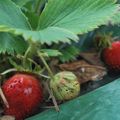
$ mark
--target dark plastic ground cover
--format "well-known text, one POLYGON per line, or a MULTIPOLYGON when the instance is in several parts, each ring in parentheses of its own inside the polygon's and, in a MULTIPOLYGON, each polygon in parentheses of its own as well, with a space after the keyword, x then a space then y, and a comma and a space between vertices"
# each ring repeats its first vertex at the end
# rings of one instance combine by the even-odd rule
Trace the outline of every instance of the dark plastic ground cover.
POLYGON ((26 119, 29 120, 120 120, 120 78, 116 80, 97 89, 93 91, 79 97, 75 99, 65 103, 61 105, 60 106, 60 112, 56 112, 54 109, 50 109, 34 116, 30 118, 26 119))

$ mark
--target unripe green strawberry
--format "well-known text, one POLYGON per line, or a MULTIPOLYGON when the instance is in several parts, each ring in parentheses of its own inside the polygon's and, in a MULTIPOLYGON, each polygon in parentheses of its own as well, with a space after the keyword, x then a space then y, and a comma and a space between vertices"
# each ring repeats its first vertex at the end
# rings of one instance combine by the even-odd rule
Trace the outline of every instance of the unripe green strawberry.
POLYGON ((102 54, 103 61, 104 61, 108 68, 108 69, 112 70, 116 72, 117 70, 117 72, 120 71, 120 41, 116 41, 112 43, 110 47, 103 49, 102 54))
POLYGON ((77 82, 77 77, 71 72, 63 71, 65 72, 61 72, 59 73, 54 76, 54 80, 51 80, 50 83, 50 88, 51 88, 56 99, 60 101, 69 100, 73 98, 74 98, 79 95, 80 91, 80 85, 78 81, 77 82))

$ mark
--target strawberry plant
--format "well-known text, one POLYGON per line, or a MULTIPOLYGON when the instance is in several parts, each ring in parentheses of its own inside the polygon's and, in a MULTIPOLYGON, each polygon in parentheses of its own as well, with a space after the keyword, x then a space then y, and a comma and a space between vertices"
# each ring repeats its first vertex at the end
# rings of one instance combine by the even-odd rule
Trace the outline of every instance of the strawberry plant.
MULTIPOLYGON (((25 40, 30 41, 30 40, 39 42, 42 44, 46 43, 48 44, 62 42, 70 43, 71 40, 75 41, 79 39, 78 38, 75 34, 82 34, 92 30, 103 24, 106 24, 117 11, 118 9, 117 5, 114 0, 102 2, 103 1, 98 0, 93 4, 92 5, 93 1, 91 0, 87 2, 75 1, 65 1, 61 0, 61 2, 57 0, 56 1, 52 0, 48 1, 40 16, 38 21, 36 30, 33 30, 29 22, 30 18, 26 18, 26 17, 22 12, 19 7, 9 0, 10 1, 5 0, 7 1, 1 1, 0 4, 0 15, 1 13, 0 28, 1 34, 5 34, 7 33, 11 36, 12 33, 15 36, 22 36, 25 40), (87 4, 91 4, 91 6, 87 8, 85 6, 89 5, 87 4), (56 9, 56 11, 53 10, 56 9)), ((15 45, 8 48, 14 48, 15 50, 15 45)), ((6 39, 7 42, 7 40, 8 36, 4 35, 6 39)), ((5 52, 5 49, 7 52, 7 48, 3 48, 5 52)), ((11 39, 15 39, 13 36, 11 39)), ((12 45, 14 44, 9 44, 12 45)), ((18 46, 21 47, 23 46, 18 46)))
MULTIPOLYGON (((35 79, 32 85, 33 89, 35 88, 35 93, 32 94, 32 99, 30 100, 23 94, 24 90, 30 85, 31 87, 31 77, 28 75, 29 80, 26 80, 26 72, 30 74, 39 76, 48 81, 49 85, 47 88, 50 94, 55 105, 57 110, 59 110, 54 97, 55 96, 57 100, 65 101, 78 96, 80 91, 80 87, 75 75, 72 73, 67 72, 53 73, 53 72, 46 61, 48 58, 60 56, 60 59, 64 62, 67 60, 75 58, 74 56, 79 53, 77 47, 70 45, 80 41, 78 35, 82 35, 99 27, 99 26, 108 24, 110 22, 114 23, 118 23, 119 16, 118 13, 118 5, 115 0, 87 0, 89 1, 81 0, 20 0, 22 1, 14 0, 1 0, 0 3, 0 39, 0 51, 1 55, 6 55, 9 62, 16 68, 11 70, 23 72, 22 79, 25 79, 22 84, 19 85, 20 81, 16 79, 17 74, 11 78, 3 84, 3 91, 10 106, 10 108, 5 108, 4 113, 14 115, 18 119, 22 120, 28 115, 30 115, 32 110, 34 110, 38 103, 38 100, 40 103, 43 90, 38 86, 37 80, 35 79), (16 97, 16 101, 12 101, 17 93, 21 96, 16 97), (6 89, 12 84, 13 89, 6 89), (18 104, 22 104, 22 105, 16 108, 18 104), (61 49, 65 47, 65 50, 61 49), (20 113, 17 111, 23 111, 20 113), (21 87, 20 90, 17 88, 21 87), (15 76, 15 80, 13 79, 15 76)), ((1 95, 5 103, 4 95, 1 90, 1 95)))

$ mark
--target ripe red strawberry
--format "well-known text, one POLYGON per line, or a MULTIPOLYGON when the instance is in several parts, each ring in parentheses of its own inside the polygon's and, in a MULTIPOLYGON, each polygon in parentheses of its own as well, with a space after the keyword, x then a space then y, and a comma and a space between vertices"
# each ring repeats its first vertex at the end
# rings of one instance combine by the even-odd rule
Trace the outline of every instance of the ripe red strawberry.
POLYGON ((115 72, 118 71, 116 72, 120 71, 120 41, 116 41, 112 43, 111 46, 112 47, 105 48, 102 53, 102 56, 105 63, 108 67, 109 69, 115 71, 115 72))
POLYGON ((39 82, 34 76, 26 74, 16 74, 4 83, 2 87, 4 94, 9 104, 9 108, 5 107, 4 109, 4 113, 7 115, 10 115, 15 116, 16 120, 24 120, 24 118, 30 115, 37 107, 42 100, 43 96, 42 92, 42 88, 39 82))

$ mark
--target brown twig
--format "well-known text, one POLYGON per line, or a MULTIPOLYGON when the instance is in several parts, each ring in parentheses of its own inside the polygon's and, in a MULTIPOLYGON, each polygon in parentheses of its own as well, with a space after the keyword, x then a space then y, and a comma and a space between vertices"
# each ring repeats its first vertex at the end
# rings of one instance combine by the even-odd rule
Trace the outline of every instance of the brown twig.
POLYGON ((50 90, 50 89, 47 82, 44 83, 44 84, 50 95, 52 99, 54 106, 57 112, 58 110, 59 112, 59 107, 55 98, 53 94, 52 90, 50 90))
POLYGON ((9 105, 7 99, 6 99, 4 94, 0 86, 0 95, 6 107, 9 108, 9 105))

